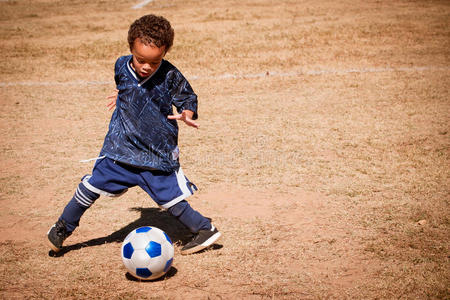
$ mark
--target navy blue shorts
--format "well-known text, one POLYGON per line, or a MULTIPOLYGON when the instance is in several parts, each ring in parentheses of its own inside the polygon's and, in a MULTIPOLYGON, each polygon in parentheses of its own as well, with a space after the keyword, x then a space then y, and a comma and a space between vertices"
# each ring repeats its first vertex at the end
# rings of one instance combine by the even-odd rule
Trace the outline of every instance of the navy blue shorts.
POLYGON ((171 172, 167 172, 156 170, 148 170, 138 168, 115 161, 106 157, 97 161, 93 168, 92 175, 86 175, 82 180, 85 187, 95 193, 106 196, 115 197, 119 196, 126 192, 130 187, 139 186, 161 207, 167 209, 193 194, 193 189, 196 189, 195 185, 188 180, 183 173, 181 166, 177 171, 171 172))

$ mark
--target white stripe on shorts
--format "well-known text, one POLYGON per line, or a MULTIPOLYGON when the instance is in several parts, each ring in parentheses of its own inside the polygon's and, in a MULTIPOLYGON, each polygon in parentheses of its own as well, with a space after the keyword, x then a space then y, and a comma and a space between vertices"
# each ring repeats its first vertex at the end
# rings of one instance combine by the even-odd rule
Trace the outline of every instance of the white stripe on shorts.
POLYGON ((99 189, 91 185, 88 181, 92 176, 88 176, 90 175, 86 176, 85 176, 82 182, 85 187, 89 190, 100 195, 111 197, 118 197, 122 195, 126 192, 129 190, 127 189, 126 188, 123 192, 116 194, 110 193, 99 189))
POLYGON ((188 187, 188 182, 183 172, 181 166, 178 171, 175 171, 175 172, 177 179, 178 185, 183 194, 172 200, 163 205, 160 205, 161 208, 167 209, 182 201, 188 197, 192 195, 192 193, 188 187))

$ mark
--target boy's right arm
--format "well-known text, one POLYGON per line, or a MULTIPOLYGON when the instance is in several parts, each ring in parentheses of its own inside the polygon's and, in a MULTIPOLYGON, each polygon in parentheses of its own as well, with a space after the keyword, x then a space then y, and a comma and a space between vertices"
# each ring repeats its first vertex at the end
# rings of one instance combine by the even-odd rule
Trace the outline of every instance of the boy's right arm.
POLYGON ((112 99, 107 105, 109 111, 113 109, 114 107, 115 109, 118 94, 118 90, 116 88, 114 92, 114 93, 108 96, 107 95, 107 99, 112 99))
MULTIPOLYGON (((118 89, 116 88, 114 91, 114 93, 106 97, 107 99, 111 99, 109 103, 107 105, 109 111, 115 108, 118 94, 118 89)), ((123 57, 119 57, 116 61, 114 67, 114 79, 117 87, 118 82, 118 75, 121 63, 121 61, 125 58, 123 57)))

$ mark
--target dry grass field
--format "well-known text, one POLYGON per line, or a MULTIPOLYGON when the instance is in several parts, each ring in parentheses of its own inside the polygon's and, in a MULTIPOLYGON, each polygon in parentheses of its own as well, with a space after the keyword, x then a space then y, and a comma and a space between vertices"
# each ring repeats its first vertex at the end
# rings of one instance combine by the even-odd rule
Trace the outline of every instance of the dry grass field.
POLYGON ((450 1, 377 0, 358 1, 264 0, 155 0, 138 9, 132 8, 139 0, 97 0, 0 0, 0 299, 450 299, 450 1), (136 187, 118 199, 100 198, 84 217, 78 230, 69 238, 63 256, 51 257, 46 242, 46 233, 73 194, 81 176, 90 173, 93 164, 78 162, 98 155, 110 118, 106 98, 114 90, 113 67, 117 57, 128 54, 126 35, 130 22, 149 12, 169 18, 176 32, 174 47, 166 57, 184 73, 199 96, 199 131, 180 124, 181 163, 186 174, 200 189, 190 200, 192 206, 213 219, 224 235, 214 247, 196 255, 180 256, 180 248, 190 237, 186 230, 136 187), (166 231, 176 243, 174 265, 167 276, 155 282, 136 282, 127 273, 120 256, 121 241, 129 231, 141 225, 154 225, 166 231))

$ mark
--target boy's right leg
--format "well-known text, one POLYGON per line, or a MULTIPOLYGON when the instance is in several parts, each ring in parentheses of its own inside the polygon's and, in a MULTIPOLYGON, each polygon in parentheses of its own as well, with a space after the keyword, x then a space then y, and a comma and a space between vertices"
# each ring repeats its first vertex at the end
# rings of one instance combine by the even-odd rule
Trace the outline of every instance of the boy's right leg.
POLYGON ((82 181, 78 187, 73 197, 66 206, 58 220, 50 229, 47 234, 50 246, 57 253, 62 247, 64 241, 75 229, 79 224, 80 219, 84 213, 94 202, 100 195, 91 191, 85 187, 82 181))
POLYGON ((58 220, 50 229, 47 233, 51 248, 56 252, 60 250, 64 241, 74 230, 79 224, 80 218, 84 213, 95 201, 101 195, 112 197, 117 197, 126 192, 128 188, 136 185, 138 179, 136 175, 123 166, 108 158, 104 158, 97 161, 92 172, 92 176, 87 176, 83 177, 82 181, 79 185, 73 197, 66 206, 62 214, 58 220))

